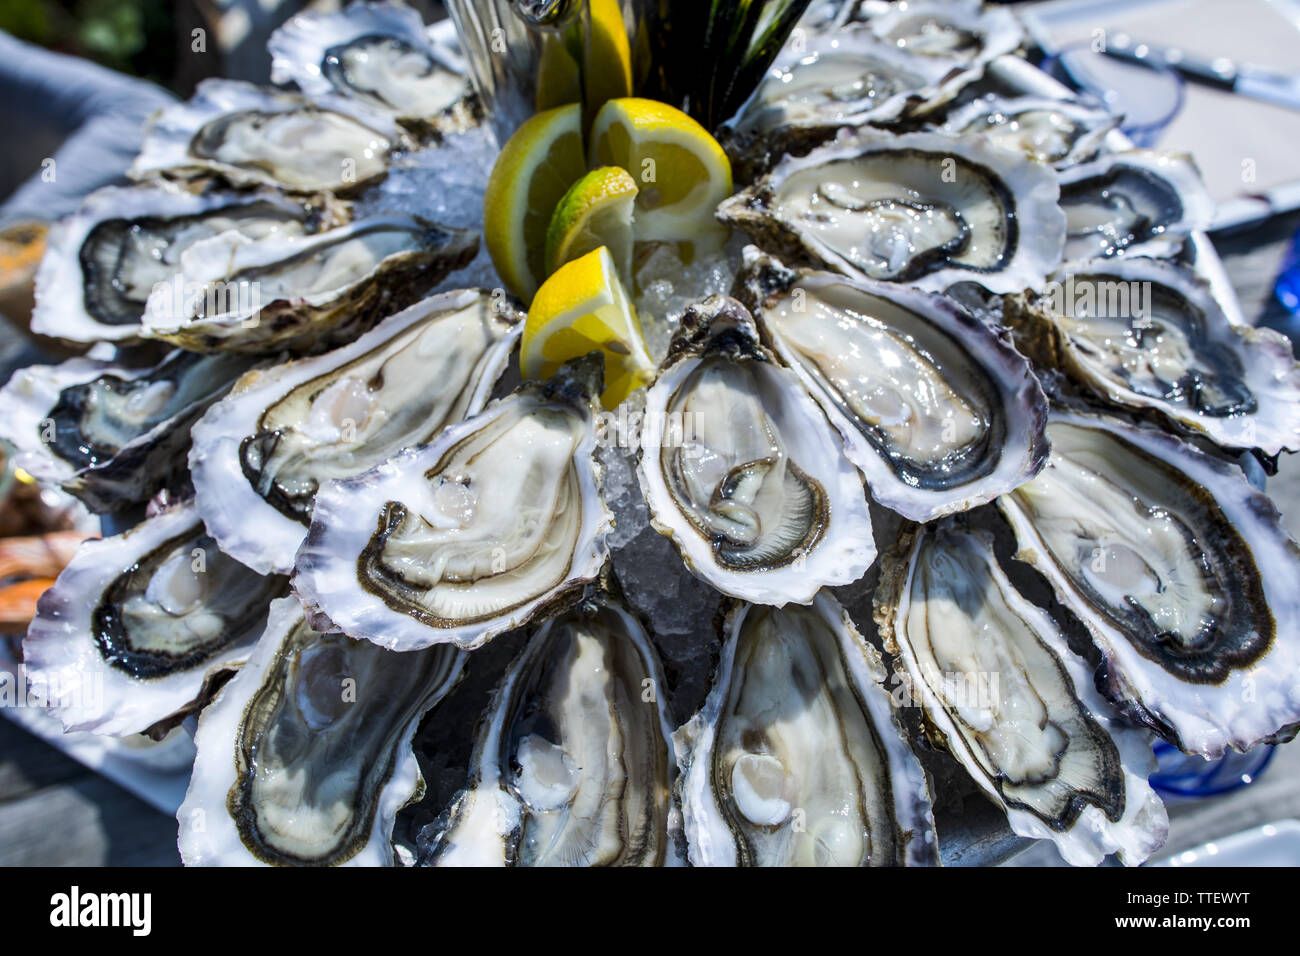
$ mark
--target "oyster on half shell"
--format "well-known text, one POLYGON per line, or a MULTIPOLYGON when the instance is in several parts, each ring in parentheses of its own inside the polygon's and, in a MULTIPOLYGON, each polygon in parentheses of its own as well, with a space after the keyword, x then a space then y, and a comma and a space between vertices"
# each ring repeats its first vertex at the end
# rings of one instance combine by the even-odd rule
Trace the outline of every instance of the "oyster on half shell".
POLYGON ((879 630, 936 736, 1006 814, 1013 829, 1022 836, 1052 840, 1068 863, 1094 866, 1113 851, 1128 865, 1138 865, 1163 844, 1169 826, 1164 808, 1146 781, 1155 768, 1149 734, 1118 721, 1093 685, 1091 669, 1069 649, 1065 635, 1048 612, 1026 599, 1000 567, 989 532, 966 530, 951 518, 904 532, 895 551, 885 556, 875 602, 879 630))
POLYGON ((411 743, 421 717, 443 697, 459 677, 466 655, 448 646, 400 655, 340 633, 318 633, 309 626, 298 602, 291 597, 273 603, 265 630, 244 667, 201 715, 196 736, 197 755, 189 788, 178 812, 180 852, 185 865, 393 865, 392 831, 397 811, 423 794, 424 785, 411 743))
POLYGON ((951 113, 939 129, 949 136, 982 135, 1001 148, 1022 153, 1034 160, 1063 168, 1093 159, 1100 150, 1107 135, 1118 126, 1120 119, 1101 106, 1093 106, 1077 101, 1028 96, 1005 98, 992 94, 974 100, 951 113))
POLYGON ((354 476, 405 449, 430 442, 442 429, 480 411, 487 402, 523 326, 518 314, 484 290, 463 290, 436 295, 390 317, 352 343, 329 352, 250 373, 195 425, 189 462, 199 508, 211 533, 226 551, 257 570, 289 572, 310 523, 314 494, 324 481, 354 476))
POLYGON ((455 800, 444 828, 434 838, 430 858, 436 866, 663 866, 680 862, 675 841, 677 822, 671 794, 676 772, 663 674, 657 653, 638 620, 615 599, 599 593, 535 631, 504 675, 480 728, 471 760, 469 785, 455 800))
POLYGON ((601 470, 594 453, 603 359, 594 353, 567 363, 546 383, 527 383, 472 418, 447 428, 430 444, 406 451, 358 476, 326 483, 317 493, 309 533, 297 556, 294 586, 307 608, 349 633, 401 651, 450 642, 470 650, 502 632, 575 601, 582 588, 599 574, 609 555, 605 539, 612 521, 601 495, 601 470))
POLYGON ((23 645, 28 678, 48 686, 50 706, 68 731, 82 730, 119 736, 143 732, 156 725, 169 726, 203 704, 228 673, 242 665, 265 625, 270 601, 288 592, 285 576, 262 577, 219 551, 206 532, 191 502, 169 508, 119 536, 85 542, 51 588, 43 594, 23 645))
POLYGON ((1053 172, 1039 163, 996 147, 979 138, 954 139, 930 131, 895 135, 864 130, 842 132, 839 138, 801 157, 787 156, 771 172, 718 206, 718 219, 745 230, 767 252, 805 259, 846 275, 903 283, 938 292, 959 281, 974 281, 993 293, 1004 294, 1039 287, 1060 262, 1066 222, 1057 202, 1060 193, 1053 172))
POLYGON ((1294 731, 1300 721, 1300 550, 1282 527, 1274 504, 1248 484, 1238 469, 1164 433, 1096 415, 1057 408, 1047 428, 1053 451, 1047 466, 1036 478, 997 501, 1016 534, 1020 559, 1036 567, 1053 586, 1061 602, 1084 622, 1103 658, 1098 680, 1108 697, 1185 751, 1216 758, 1230 747, 1241 750, 1294 731))
POLYGON ((1041 469, 1049 450, 1044 434, 1048 403, 1027 361, 1010 343, 1009 334, 982 323, 951 299, 890 283, 869 282, 826 273, 786 269, 773 259, 748 251, 740 282, 766 342, 818 402, 844 440, 843 453, 864 473, 870 495, 880 504, 914 520, 923 521, 985 503, 1028 480, 1041 469))
POLYGON ((679 788, 690 862, 698 866, 876 866, 937 864, 938 856, 927 777, 909 744, 884 683, 887 675, 879 653, 865 641, 830 592, 822 591, 810 606, 790 605, 781 609, 735 602, 725 620, 723 646, 713 685, 703 709, 675 734, 682 774, 679 788))
POLYGON ((808 603, 822 586, 847 584, 861 577, 876 559, 869 511, 860 473, 843 454, 841 438, 795 374, 760 344, 752 316, 736 300, 715 296, 687 310, 664 365, 647 396, 638 474, 654 527, 671 539, 691 571, 724 593, 764 604, 808 603))

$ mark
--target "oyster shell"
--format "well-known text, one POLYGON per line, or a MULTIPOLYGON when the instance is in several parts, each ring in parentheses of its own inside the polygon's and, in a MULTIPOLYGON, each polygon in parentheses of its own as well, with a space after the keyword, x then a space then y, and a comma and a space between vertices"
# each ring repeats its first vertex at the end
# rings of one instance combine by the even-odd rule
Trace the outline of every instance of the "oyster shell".
POLYGON ((1117 721, 1093 685, 1091 669, 1069 649, 1064 632, 1044 609, 1028 601, 999 566, 989 532, 966 530, 950 518, 903 533, 894 553, 885 556, 875 601, 877 621, 888 650, 899 657, 900 670, 937 736, 991 799, 1003 808, 1014 831, 1023 836, 1052 840, 1069 864, 1096 865, 1112 851, 1127 865, 1139 865, 1164 843, 1169 825, 1164 808, 1146 781, 1155 768, 1149 734, 1117 721))
POLYGON ((1067 261, 1118 255, 1173 255, 1191 233, 1209 228, 1216 208, 1189 156, 1144 150, 1134 150, 1105 156, 1091 162, 1069 168, 1060 174, 1060 204, 1068 221, 1064 257, 1067 261))
POLYGON ((1012 53, 1024 42, 1024 30, 1011 10, 973 0, 909 0, 892 4, 889 9, 877 15, 864 17, 869 4, 845 4, 850 8, 847 17, 841 16, 841 25, 860 30, 857 24, 865 18, 865 28, 884 41, 944 65, 950 70, 980 70, 999 56, 1012 53))
POLYGON ((662 866, 680 862, 673 837, 677 822, 671 795, 676 771, 662 669, 657 654, 638 620, 608 595, 598 595, 544 625, 531 636, 502 679, 480 728, 471 760, 469 785, 455 800, 444 829, 434 839, 430 860, 438 866, 662 866))
POLYGON ((485 290, 466 290, 435 295, 387 319, 356 341, 327 353, 251 373, 240 380, 232 394, 212 408, 193 429, 194 442, 189 461, 200 511, 223 550, 259 571, 289 571, 310 523, 314 494, 324 481, 356 475, 404 450, 431 441, 444 427, 482 411, 523 327, 519 316, 485 290))
POLYGON ((353 192, 385 176, 393 151, 406 145, 400 128, 389 114, 375 110, 358 101, 339 96, 318 95, 312 98, 271 90, 240 81, 209 78, 200 82, 191 100, 163 109, 147 123, 142 148, 128 174, 137 181, 161 175, 179 180, 215 175, 236 186, 268 185, 299 193, 353 192))
POLYGON ((338 12, 306 11, 291 18, 273 33, 267 45, 272 58, 271 81, 278 84, 294 83, 308 97, 335 95, 355 99, 374 109, 385 112, 418 131, 447 130, 468 125, 474 113, 465 99, 472 92, 464 71, 455 69, 449 56, 429 39, 419 13, 403 4, 388 2, 354 2, 338 12))
POLYGON ((345 214, 340 205, 324 197, 298 203, 270 190, 239 192, 212 190, 196 195, 164 182, 125 187, 105 187, 87 197, 77 212, 54 227, 36 277, 36 305, 31 317, 33 332, 75 342, 128 342, 139 338, 149 293, 179 270, 181 253, 197 242, 227 232, 249 239, 303 236, 343 220, 345 214))
POLYGON ((1118 126, 1120 119, 1101 106, 1093 106, 1077 101, 1028 96, 1006 98, 991 94, 972 101, 951 113, 938 131, 950 136, 983 135, 1000 148, 1022 153, 1033 160, 1063 168, 1093 159, 1100 150, 1107 135, 1118 126))
POLYGON ((780 365, 760 341, 752 318, 739 302, 716 295, 686 312, 655 384, 647 394, 638 474, 654 528, 672 540, 691 571, 724 593, 765 604, 808 603, 822 586, 847 584, 861 577, 877 557, 862 477, 842 453, 841 439, 794 373, 780 365))
POLYGON ((772 259, 748 250, 741 279, 746 297, 767 342, 821 406, 844 440, 844 454, 865 474, 868 490, 877 503, 920 522, 982 504, 1018 486, 1041 470, 1049 449, 1044 434, 1048 405, 1026 359, 1011 346, 1008 333, 980 322, 952 300, 895 284, 863 281, 820 272, 788 270, 772 259))
POLYGON ((1204 436, 1223 448, 1258 449, 1267 456, 1300 449, 1300 365, 1295 361, 1289 339, 1275 331, 1233 324, 1217 303, 1208 285, 1193 273, 1170 262, 1129 256, 1070 264, 1050 283, 1046 294, 1009 303, 1008 315, 1017 326, 1017 343, 1042 363, 1062 370, 1092 396, 1123 408, 1154 411, 1175 428, 1204 436))
POLYGON ((787 157, 759 181, 719 205, 718 219, 745 230, 761 247, 778 254, 811 259, 813 263, 852 276, 907 283, 933 292, 961 281, 975 281, 993 293, 1004 294, 1039 287, 1060 262, 1066 218, 1057 205, 1059 191, 1051 169, 975 138, 955 139, 926 131, 894 136, 860 129, 800 157, 787 157))
POLYGON ((828 591, 820 592, 811 606, 790 605, 782 609, 736 602, 726 616, 723 645, 713 687, 702 710, 675 734, 682 774, 679 788, 690 862, 696 866, 874 865, 922 865, 938 863, 929 788, 924 770, 910 748, 886 688, 884 664, 828 591))
POLYGON ((309 237, 283 239, 275 237, 249 242, 230 234, 198 242, 181 254, 181 271, 149 297, 143 328, 144 334, 193 351, 229 351, 263 353, 281 349, 312 350, 353 339, 384 316, 413 302, 452 272, 467 265, 478 251, 478 234, 450 228, 407 214, 379 214, 309 237))
POLYGON ((403 655, 339 634, 312 631, 297 600, 286 598, 273 603, 266 628, 247 663, 202 714, 196 735, 197 755, 189 788, 178 812, 180 853, 186 865, 392 865, 395 854, 390 840, 397 811, 423 794, 423 782, 411 743, 421 717, 442 698, 459 677, 465 655, 449 646, 403 655))
POLYGON ((611 517, 601 497, 601 469, 595 459, 596 425, 603 359, 595 353, 567 364, 547 383, 527 383, 474 417, 445 429, 432 443, 402 453, 358 477, 328 482, 317 494, 309 533, 297 556, 294 586, 307 608, 352 634, 401 651, 449 642, 471 650, 500 633, 573 601, 605 564, 611 517))
POLYGON ((1103 658, 1097 684, 1112 699, 1184 751, 1216 758, 1228 747, 1243 750, 1300 725, 1300 551, 1282 527, 1274 505, 1245 481, 1239 470, 1168 435, 1100 416, 1055 409, 1048 427, 1053 452, 1047 467, 1033 480, 997 501, 1016 534, 1020 557, 1045 574, 1063 604, 1085 623, 1103 658))
POLYGON ((178 460, 190 443, 190 425, 248 369, 250 361, 240 356, 203 356, 175 350, 152 368, 128 368, 116 363, 75 358, 56 366, 29 366, 17 371, 0 392, 0 404, 9 414, 0 425, 0 435, 14 445, 16 463, 39 481, 59 485, 98 513, 118 511, 145 502, 161 488, 172 485, 184 469, 178 460))
POLYGON ((205 532, 193 503, 184 503, 157 514, 123 534, 84 543, 50 589, 43 594, 24 642, 24 663, 30 680, 44 682, 51 706, 67 731, 90 731, 118 736, 143 732, 156 725, 168 726, 203 704, 228 673, 242 665, 264 627, 271 599, 287 593, 287 578, 259 575, 220 552, 205 532))

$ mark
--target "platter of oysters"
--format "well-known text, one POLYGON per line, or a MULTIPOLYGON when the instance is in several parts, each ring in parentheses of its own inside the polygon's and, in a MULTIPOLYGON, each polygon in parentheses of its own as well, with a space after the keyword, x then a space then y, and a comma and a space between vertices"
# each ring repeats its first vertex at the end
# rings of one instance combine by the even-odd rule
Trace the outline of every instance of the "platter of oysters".
POLYGON ((499 146, 466 65, 468 40, 389 0, 295 16, 270 39, 274 87, 212 79, 150 121, 128 185, 99 190, 54 230, 38 274, 33 329, 90 354, 17 372, 0 393, 1 434, 33 479, 73 494, 104 520, 104 537, 83 543, 43 598, 23 644, 23 663, 66 730, 122 737, 191 732, 198 752, 177 822, 186 865, 916 866, 1002 860, 1038 839, 1072 865, 1142 864, 1166 842, 1168 814, 1151 782, 1156 740, 1207 760, 1287 742, 1300 726, 1300 553, 1263 488, 1280 455, 1300 450, 1300 368, 1281 334, 1246 326, 1204 234, 1214 209, 1190 157, 1130 147, 1106 109, 1056 88, 1023 59, 1027 40, 1012 12, 973 0, 797 3, 754 86, 712 130, 735 178, 711 219, 727 238, 691 260, 652 242, 637 248, 627 280, 654 367, 614 408, 603 402, 611 369, 600 349, 575 351, 544 378, 521 372, 530 302, 504 287, 485 246, 484 189, 499 146), (975 836, 965 821, 992 807, 997 821, 975 836))

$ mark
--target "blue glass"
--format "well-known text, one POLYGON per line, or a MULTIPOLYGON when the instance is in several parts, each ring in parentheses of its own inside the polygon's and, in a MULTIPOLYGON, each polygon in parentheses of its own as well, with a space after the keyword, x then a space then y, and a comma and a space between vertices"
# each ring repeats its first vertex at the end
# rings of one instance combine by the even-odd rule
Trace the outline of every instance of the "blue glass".
POLYGON ((1284 258, 1281 269, 1276 281, 1274 292, 1277 299, 1293 317, 1300 319, 1300 231, 1297 231, 1284 258))
POLYGON ((1155 747, 1158 769, 1150 778, 1151 785, 1162 794, 1184 797, 1201 798, 1222 795, 1249 785, 1261 776, 1274 757, 1274 747, 1265 745, 1257 746, 1245 754, 1230 752, 1219 760, 1207 760, 1199 756, 1189 756, 1163 741, 1156 741, 1155 747))
POLYGON ((1164 131, 1183 108, 1185 97, 1185 80, 1177 72, 1162 65, 1122 60, 1097 51, 1089 43, 1068 46, 1046 57, 1040 65, 1042 70, 1061 82, 1096 99, 1112 114, 1122 118, 1119 127, 1138 147, 1147 148, 1154 146, 1164 131))

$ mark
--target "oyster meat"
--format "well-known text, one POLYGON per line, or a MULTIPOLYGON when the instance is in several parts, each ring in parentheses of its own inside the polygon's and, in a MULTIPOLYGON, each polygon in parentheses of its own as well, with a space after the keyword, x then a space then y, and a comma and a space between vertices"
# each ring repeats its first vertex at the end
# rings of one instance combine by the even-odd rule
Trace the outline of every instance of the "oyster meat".
POLYGON ((178 461, 190 443, 190 425, 248 369, 250 361, 240 356, 204 356, 174 350, 153 368, 128 368, 117 363, 75 358, 56 366, 29 366, 19 370, 0 392, 0 404, 9 414, 0 425, 0 434, 14 446, 16 462, 38 480, 59 485, 98 513, 119 511, 147 501, 161 488, 174 485, 184 469, 178 461))
POLYGON ((465 101, 470 92, 469 82, 451 54, 435 45, 426 33, 419 13, 403 4, 390 2, 354 2, 342 10, 330 12, 310 10, 296 15, 275 31, 267 44, 272 58, 272 82, 279 84, 294 83, 308 98, 333 94, 354 99, 416 128, 450 129, 465 123, 472 112, 465 101))
POLYGON ((869 282, 818 272, 787 270, 773 259, 747 252, 742 284, 764 336, 778 357, 792 369, 843 437, 845 454, 863 472, 873 499, 908 518, 923 521, 985 503, 1016 487, 1040 471, 1049 451, 1044 434, 1048 403, 1026 359, 1011 346, 1007 333, 985 325, 952 300, 891 283, 869 282))
POLYGON ((1028 96, 1006 98, 991 94, 972 101, 951 113, 939 130, 950 136, 982 135, 1001 148, 1021 153, 1039 162, 1063 168, 1093 159, 1100 150, 1107 135, 1118 126, 1120 120, 1106 109, 1077 101, 1028 96))
POLYGON ((654 528, 671 539, 692 571, 723 593, 765 604, 808 603, 823 585, 844 585, 861 578, 877 557, 862 476, 843 454, 841 438, 796 376, 759 343, 753 319, 737 300, 716 296, 686 311, 663 368, 646 398, 639 477, 654 528))
POLYGON ((196 736, 197 755, 190 785, 178 814, 180 851, 185 865, 393 865, 392 831, 397 811, 423 794, 423 782, 411 743, 421 717, 443 697, 459 677, 465 655, 450 646, 400 655, 340 633, 318 633, 308 625, 300 605, 291 597, 273 603, 265 630, 244 667, 201 715, 196 736))
POLYGON ((427 443, 447 426, 482 411, 523 327, 518 314, 484 290, 464 290, 435 295, 387 319, 356 341, 327 353, 256 371, 241 379, 232 394, 212 408, 193 429, 194 442, 189 461, 200 510, 209 529, 225 551, 257 570, 288 572, 309 525, 315 493, 324 481, 356 475, 408 448, 427 443))
POLYGON ((966 530, 950 518, 905 532, 895 552, 884 557, 876 602, 877 622, 887 647, 897 658, 914 700, 921 705, 933 733, 1007 815, 1012 828, 1022 836, 1051 840, 1072 865, 1095 865, 1113 851, 1128 865, 1138 865, 1164 843, 1169 823, 1163 806, 1146 781, 1155 768, 1149 734, 1118 721, 1093 686, 1091 669, 1069 649, 1065 635, 1048 612, 1026 599, 1000 567, 989 532, 966 530))
POLYGON ((928 782, 894 710, 882 661, 827 590, 809 606, 790 605, 782 609, 736 602, 725 619, 724 642, 713 685, 703 709, 675 735, 682 775, 679 787, 690 862, 697 866, 873 866, 937 864, 938 859, 928 782))
POLYGON ((1172 255, 1192 232, 1207 229, 1213 220, 1215 205, 1191 160, 1187 156, 1143 150, 1106 155, 1091 162, 1069 168, 1060 174, 1060 204, 1068 221, 1064 257, 1068 261, 1119 255, 1172 255))
POLYGON ((390 114, 373 109, 362 102, 335 95, 317 95, 312 98, 271 90, 240 81, 211 78, 201 81, 191 100, 161 110, 146 126, 142 148, 129 173, 138 181, 161 175, 181 180, 216 175, 236 186, 260 185, 278 187, 294 193, 354 192, 386 175, 393 151, 406 145, 401 130, 390 114))
POLYGON ((1231 323, 1202 279, 1181 266, 1155 259, 1127 256, 1067 265, 1049 286, 1046 294, 1010 303, 1008 312, 1017 326, 1017 342, 1039 361, 1061 370, 1093 397, 1128 409, 1153 411, 1176 428, 1204 436, 1223 448, 1258 449, 1267 456, 1300 449, 1300 365, 1295 361, 1289 339, 1276 331, 1231 323))
POLYGON ((68 731, 90 731, 118 736, 143 732, 156 725, 169 726, 204 704, 221 680, 244 663, 264 626, 271 600, 288 592, 284 576, 263 577, 220 552, 206 532, 192 503, 184 503, 159 513, 121 535, 86 542, 41 599, 22 647, 29 679, 47 686, 49 704, 68 731))
POLYGON ((241 192, 210 190, 197 195, 163 182, 126 187, 106 187, 89 195, 77 212, 51 229, 47 250, 36 275, 36 305, 32 315, 32 328, 36 333, 75 342, 129 342, 138 339, 149 295, 180 269, 180 254, 200 240, 229 233, 247 240, 299 237, 340 222, 346 216, 340 205, 325 197, 298 202, 269 189, 241 192))
POLYGON ((330 344, 349 341, 387 315, 418 299, 447 275, 467 265, 479 250, 477 233, 441 226, 416 216, 401 214, 376 214, 312 236, 296 238, 272 237, 248 243, 236 234, 220 235, 194 244, 181 254, 181 268, 175 279, 150 295, 143 325, 144 335, 200 352, 225 351, 264 353, 282 349, 317 350, 330 344))
POLYGON ((954 139, 930 131, 898 135, 861 130, 842 132, 837 139, 801 157, 787 156, 767 175, 718 206, 718 219, 745 230, 761 247, 776 254, 808 258, 815 264, 852 276, 906 283, 937 292, 960 281, 972 281, 999 295, 1039 287, 1060 262, 1066 219, 1057 204, 1059 190, 1052 171, 1036 162, 998 148, 981 138, 954 139))
POLYGON ((327 482, 317 493, 309 533, 297 556, 294 585, 305 606, 349 633, 401 651, 449 642, 470 649, 541 614, 571 603, 607 562, 611 517, 601 497, 601 469, 595 458, 596 423, 603 359, 595 353, 567 364, 547 383, 527 383, 474 417, 446 429, 431 443, 402 453, 358 477, 327 482))
POLYGON ((1300 726, 1300 552, 1282 527, 1274 504, 1248 484, 1238 469, 1164 433, 1096 415, 1055 409, 1047 430, 1053 450, 1047 467, 1033 480, 997 501, 1018 538, 1019 556, 1045 574, 1063 604, 1084 622, 1104 659, 1098 681, 1109 697, 1184 751, 1217 758, 1228 747, 1243 750, 1300 726))
POLYGON ((430 859, 437 866, 662 866, 681 862, 673 838, 677 823, 671 795, 676 771, 662 670, 657 654, 639 621, 610 596, 598 594, 536 630, 504 675, 477 736, 467 788, 455 800, 444 829, 434 837, 430 859))

